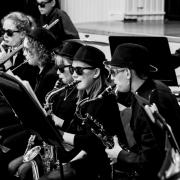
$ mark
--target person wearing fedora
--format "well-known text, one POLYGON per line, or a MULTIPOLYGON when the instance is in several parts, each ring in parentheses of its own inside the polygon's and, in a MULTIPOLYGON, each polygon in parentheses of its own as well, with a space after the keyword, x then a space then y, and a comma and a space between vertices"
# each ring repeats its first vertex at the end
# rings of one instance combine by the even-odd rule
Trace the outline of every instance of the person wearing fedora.
MULTIPOLYGON (((76 85, 72 87, 67 89, 66 90, 59 93, 53 97, 54 101, 53 102, 53 119, 56 125, 65 130, 68 128, 70 122, 73 118, 73 115, 75 111, 77 99, 77 90, 76 85), (57 118, 60 117, 61 119, 57 118)), ((73 78, 71 72, 70 74, 70 69, 73 61, 73 57, 78 50, 84 44, 71 40, 69 40, 64 44, 63 49, 59 48, 55 50, 55 62, 58 68, 57 72, 59 76, 59 80, 63 83, 61 87, 70 83, 73 82, 73 78)))
POLYGON ((111 74, 111 78, 116 85, 116 91, 120 93, 128 93, 131 97, 130 106, 132 110, 132 114, 129 125, 132 132, 131 136, 135 139, 135 144, 130 149, 130 151, 124 151, 117 141, 117 137, 114 137, 114 147, 110 149, 106 148, 106 152, 111 161, 111 164, 115 164, 119 167, 127 166, 130 168, 134 169, 137 175, 131 179, 150 179, 152 180, 159 179, 158 174, 165 158, 165 142, 166 138, 165 135, 166 133, 163 127, 152 121, 144 109, 144 105, 150 105, 155 103, 158 109, 161 114, 172 128, 172 129, 176 138, 177 137, 179 124, 180 115, 180 111, 179 106, 175 97, 167 86, 161 82, 157 80, 153 80, 150 75, 150 72, 156 73, 157 69, 150 64, 150 57, 149 52, 144 46, 136 44, 130 43, 125 43, 117 46, 113 54, 111 61, 105 62, 106 67, 108 68, 111 74))
MULTIPOLYGON (((120 137, 122 143, 126 143, 125 134, 122 126, 121 121, 119 121, 120 116, 117 103, 114 94, 110 94, 101 98, 99 98, 101 94, 107 86, 106 80, 109 74, 103 63, 106 59, 104 53, 97 48, 87 45, 81 46, 73 58, 72 67, 70 67, 70 71, 75 81, 80 81, 77 85, 78 93, 77 98, 78 96, 76 111, 69 127, 67 131, 61 131, 62 136, 65 143, 72 145, 74 148, 79 149, 79 154, 73 158, 70 162, 66 163, 71 171, 71 176, 68 176, 64 169, 64 179, 77 179, 81 180, 88 179, 86 180, 99 179, 106 180, 111 178, 111 167, 108 159, 105 153, 105 147, 101 139, 95 134, 91 128, 91 120, 93 119, 102 124, 104 128, 108 131, 108 134, 112 135, 117 134, 118 137, 120 137), (87 113, 90 118, 88 123, 87 113), (113 118, 111 117, 113 113, 113 118), (85 120, 86 118, 87 122, 85 120)), ((57 171, 53 171, 49 174, 41 177, 40 180, 61 179, 60 173, 57 171)))

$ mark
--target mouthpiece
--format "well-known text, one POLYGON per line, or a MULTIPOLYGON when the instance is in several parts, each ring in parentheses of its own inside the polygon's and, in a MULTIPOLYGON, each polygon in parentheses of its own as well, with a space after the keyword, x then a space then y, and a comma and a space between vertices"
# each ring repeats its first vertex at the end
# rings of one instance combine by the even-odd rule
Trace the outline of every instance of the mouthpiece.
POLYGON ((74 81, 70 83, 65 86, 65 88, 69 88, 78 84, 80 81, 74 81))
POLYGON ((102 98, 110 94, 114 89, 116 85, 114 84, 115 85, 111 85, 106 88, 102 93, 98 95, 98 98, 102 98))

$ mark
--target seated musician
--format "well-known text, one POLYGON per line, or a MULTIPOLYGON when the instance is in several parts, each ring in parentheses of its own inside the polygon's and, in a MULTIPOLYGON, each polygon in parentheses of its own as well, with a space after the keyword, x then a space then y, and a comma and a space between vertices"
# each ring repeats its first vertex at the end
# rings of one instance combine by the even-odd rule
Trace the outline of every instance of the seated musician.
MULTIPOLYGON (((28 32, 35 26, 33 22, 28 19, 31 17, 29 17, 24 14, 20 12, 11 12, 1 19, 1 25, 2 27, 1 32, 0 53, 0 69, 5 72, 9 69, 13 70, 14 68, 18 69, 13 72, 13 73, 19 76, 21 79, 28 80, 31 86, 33 87, 35 83, 35 79, 33 75, 35 73, 31 65, 25 64, 22 69, 17 68, 19 66, 20 65, 24 63, 25 58, 23 55, 23 50, 21 49, 11 57, 7 59, 4 63, 4 59, 9 56, 9 54, 19 47, 22 43, 24 39, 27 32, 28 32)), ((4 97, 0 94, 0 120, 0 128, 7 126, 16 124, 18 122, 15 117, 14 113, 4 97)))
POLYGON ((14 74, 19 76, 20 78, 24 80, 28 80, 32 87, 34 87, 35 81, 33 74, 35 70, 34 69, 34 68, 26 63, 24 63, 25 59, 22 48, 21 47, 19 51, 14 51, 19 48, 22 44, 27 33, 29 33, 36 25, 32 17, 26 15, 20 12, 12 12, 3 17, 1 21, 2 29, 1 31, 2 35, 2 40, 0 46, 0 51, 1 49, 0 56, 0 65, 2 71, 7 72, 9 69, 13 71, 14 74), (11 55, 13 56, 6 59, 7 58, 12 52, 17 52, 11 55), (23 64, 23 68, 16 68, 19 67, 23 64))
POLYGON ((24 54, 26 58, 26 59, 30 65, 38 67, 39 72, 36 76, 36 82, 35 86, 34 91, 38 99, 43 106, 44 103, 45 95, 53 88, 58 78, 58 76, 56 72, 55 64, 53 60, 52 53, 56 43, 54 42, 56 41, 52 33, 49 31, 43 28, 36 28, 30 32, 25 38, 24 43, 24 54))
MULTIPOLYGON (((103 142, 93 132, 91 128, 91 118, 86 118, 87 113, 94 118, 94 120, 103 124, 105 129, 112 135, 117 133, 122 143, 126 143, 126 139, 125 136, 120 119, 120 115, 117 103, 114 95, 105 96, 104 98, 98 98, 98 94, 99 96, 107 86, 106 78, 108 77, 108 72, 103 65, 103 61, 105 61, 105 56, 103 52, 96 48, 91 46, 85 45, 78 50, 73 59, 72 67, 70 69, 74 80, 81 81, 77 84, 78 94, 78 100, 76 112, 69 128, 68 127, 68 132, 64 132, 63 136, 64 142, 68 143, 76 148, 81 150, 82 154, 80 154, 81 158, 77 158, 73 159, 70 163, 66 163, 63 168, 64 172, 64 178, 67 179, 69 178, 82 180, 86 179, 90 180, 99 178, 105 180, 110 179, 111 173, 111 169, 108 158, 105 153, 105 148, 103 142), (113 113, 113 118, 111 117, 113 113), (67 165, 69 165, 67 169, 67 165)), ((40 180, 51 179, 61 179, 61 175, 59 170, 54 170, 48 174, 41 177, 40 180)))
MULTIPOLYGON (((55 53, 55 62, 58 68, 57 73, 59 74, 59 78, 63 83, 64 84, 59 87, 53 88, 53 90, 46 94, 49 96, 45 98, 50 99, 52 100, 45 103, 45 109, 49 111, 53 118, 56 123, 54 124, 59 124, 59 122, 64 125, 58 125, 63 127, 61 129, 65 130, 72 119, 74 114, 76 105, 77 97, 77 90, 74 86, 70 88, 66 89, 62 91, 57 91, 54 96, 54 92, 58 89, 58 90, 65 85, 71 83, 73 80, 72 76, 69 70, 69 66, 70 67, 72 63, 73 57, 77 51, 82 45, 83 44, 73 41, 69 41, 64 44, 64 45, 62 49, 56 48, 55 53), (52 107, 51 106, 51 102, 52 104, 53 102, 52 107), (52 96, 51 98, 49 97, 52 96)), ((9 163, 9 171, 11 175, 12 175, 16 174, 16 170, 21 180, 27 176, 31 177, 33 175, 28 171, 32 171, 31 167, 31 163, 27 162, 22 164, 22 162, 23 156, 22 156, 15 159, 9 163)))
POLYGON ((112 57, 111 61, 105 63, 110 70, 112 79, 116 85, 117 92, 127 92, 131 95, 132 101, 131 105, 132 111, 132 117, 130 120, 129 125, 132 132, 130 136, 133 136, 135 140, 135 145, 131 148, 129 152, 123 150, 121 146, 117 141, 117 137, 114 137, 114 147, 110 149, 111 148, 106 148, 107 155, 111 161, 111 163, 120 168, 124 167, 128 167, 132 169, 137 173, 137 177, 132 177, 132 179, 141 179, 152 180, 158 179, 158 172, 159 172, 165 157, 165 129, 152 122, 148 115, 144 109, 143 105, 147 103, 147 102, 156 104, 159 111, 171 127, 176 137, 178 137, 178 131, 180 115, 180 110, 177 101, 175 97, 167 86, 161 82, 157 80, 152 80, 149 73, 155 71, 154 67, 150 65, 150 56, 148 50, 144 47, 140 45, 129 43, 125 43, 127 44, 122 44, 117 47, 112 57), (145 100, 140 103, 140 100, 142 96, 145 100))
MULTIPOLYGON (((77 99, 77 90, 75 86, 71 88, 68 88, 64 91, 60 93, 56 93, 58 94, 52 99, 54 99, 53 104, 52 114, 55 124, 57 124, 64 130, 68 129, 69 124, 73 117, 73 115, 75 111, 75 106, 77 99), (58 117, 61 118, 62 122, 61 123, 60 118, 58 121, 58 117)), ((72 76, 69 70, 71 66, 73 61, 73 57, 77 51, 81 46, 84 46, 80 43, 76 42, 72 40, 73 41, 67 41, 59 52, 56 51, 56 63, 58 68, 57 72, 59 76, 59 78, 62 82, 65 85, 71 83, 73 80, 72 76), (57 61, 62 61, 60 62, 57 61)))

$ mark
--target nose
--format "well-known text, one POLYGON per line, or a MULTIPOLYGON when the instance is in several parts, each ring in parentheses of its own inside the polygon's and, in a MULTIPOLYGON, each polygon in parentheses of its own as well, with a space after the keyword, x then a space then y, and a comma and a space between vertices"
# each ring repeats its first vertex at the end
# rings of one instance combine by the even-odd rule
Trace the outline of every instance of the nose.
POLYGON ((114 80, 114 75, 113 77, 110 73, 110 76, 111 80, 114 80))
POLYGON ((58 76, 60 73, 60 71, 58 69, 57 72, 58 76))

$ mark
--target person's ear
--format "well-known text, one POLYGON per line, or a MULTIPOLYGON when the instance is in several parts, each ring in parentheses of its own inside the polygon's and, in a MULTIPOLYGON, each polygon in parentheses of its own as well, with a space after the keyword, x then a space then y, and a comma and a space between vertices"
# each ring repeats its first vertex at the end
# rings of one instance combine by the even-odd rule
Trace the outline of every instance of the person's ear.
POLYGON ((127 79, 130 79, 132 76, 132 71, 131 70, 127 68, 126 71, 127 75, 127 79))
POLYGON ((95 68, 94 70, 95 74, 94 72, 94 78, 97 78, 100 74, 100 69, 99 68, 95 68))
POLYGON ((52 0, 52 6, 53 8, 56 4, 56 0, 52 0))

